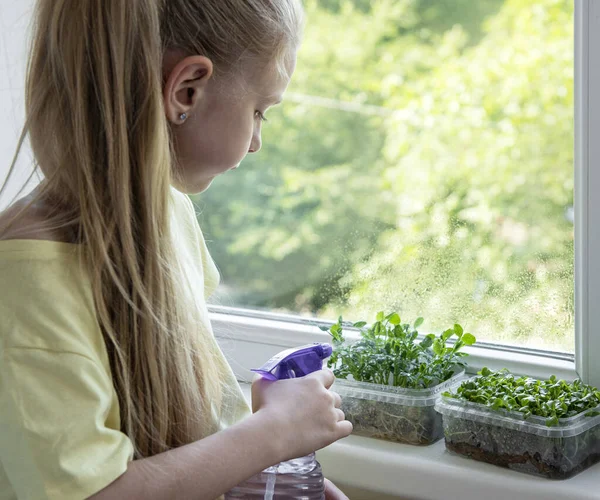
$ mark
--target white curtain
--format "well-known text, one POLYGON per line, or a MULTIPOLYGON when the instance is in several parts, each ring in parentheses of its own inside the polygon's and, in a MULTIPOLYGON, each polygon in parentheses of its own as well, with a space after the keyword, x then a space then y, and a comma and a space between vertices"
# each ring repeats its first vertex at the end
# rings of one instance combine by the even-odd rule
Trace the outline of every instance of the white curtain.
MULTIPOLYGON (((0 187, 4 181, 13 158, 24 120, 24 82, 27 56, 28 36, 35 0, 0 0, 0 187)), ((6 207, 24 184, 31 171, 32 161, 30 151, 27 147, 20 156, 16 174, 7 186, 7 191, 0 199, 0 210, 6 207)))

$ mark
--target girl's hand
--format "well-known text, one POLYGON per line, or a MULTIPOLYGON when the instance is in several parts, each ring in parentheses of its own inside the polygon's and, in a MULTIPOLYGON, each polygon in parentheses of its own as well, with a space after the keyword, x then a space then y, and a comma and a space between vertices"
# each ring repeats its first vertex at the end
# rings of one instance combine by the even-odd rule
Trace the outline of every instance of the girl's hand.
POLYGON ((329 390, 335 379, 332 370, 323 369, 301 378, 276 381, 269 381, 261 377, 256 378, 252 386, 252 398, 253 410, 256 415, 262 415, 268 425, 281 456, 280 461, 301 457, 327 446, 336 441, 349 435, 352 431, 352 424, 345 419, 345 415, 341 410, 341 397, 336 393, 329 390))
POLYGON ((347 496, 329 480, 325 479, 325 500, 350 500, 347 496))

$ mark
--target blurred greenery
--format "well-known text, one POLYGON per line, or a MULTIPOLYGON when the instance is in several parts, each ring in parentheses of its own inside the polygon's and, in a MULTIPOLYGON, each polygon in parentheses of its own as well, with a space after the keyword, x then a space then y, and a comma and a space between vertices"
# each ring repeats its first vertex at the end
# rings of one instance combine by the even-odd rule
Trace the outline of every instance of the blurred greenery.
POLYGON ((223 277, 218 303, 333 318, 341 314, 350 320, 371 319, 378 310, 397 310, 407 319, 426 316, 431 332, 458 321, 483 340, 573 352, 574 345, 573 244, 573 7, 572 0, 306 0, 307 26, 297 70, 284 105, 269 112, 260 155, 250 155, 241 168, 218 179, 207 192, 195 198, 203 231, 223 277))

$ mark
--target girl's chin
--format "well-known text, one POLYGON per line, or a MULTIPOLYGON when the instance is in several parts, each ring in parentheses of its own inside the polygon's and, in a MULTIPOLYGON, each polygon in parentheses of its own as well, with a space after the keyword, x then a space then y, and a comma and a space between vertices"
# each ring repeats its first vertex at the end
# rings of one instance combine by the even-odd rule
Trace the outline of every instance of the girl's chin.
POLYGON ((200 194, 208 189, 216 176, 208 177, 201 179, 196 180, 193 182, 177 182, 172 185, 179 191, 185 194, 190 195, 200 194))
POLYGON ((237 169, 241 165, 239 163, 231 167, 222 167, 214 170, 209 174, 206 172, 202 175, 194 179, 183 179, 183 186, 175 186, 178 190, 187 194, 198 194, 209 188, 215 178, 218 176, 237 169))

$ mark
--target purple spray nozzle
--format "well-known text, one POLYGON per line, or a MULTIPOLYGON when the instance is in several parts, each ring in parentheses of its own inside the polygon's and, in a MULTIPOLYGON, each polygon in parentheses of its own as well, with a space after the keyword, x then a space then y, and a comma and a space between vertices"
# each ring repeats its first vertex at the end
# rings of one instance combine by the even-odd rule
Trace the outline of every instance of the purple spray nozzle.
POLYGON ((270 380, 280 380, 301 377, 322 369, 323 360, 329 357, 332 353, 332 348, 329 344, 323 343, 316 343, 286 350, 281 352, 272 358, 264 365, 260 368, 251 370, 270 380))

